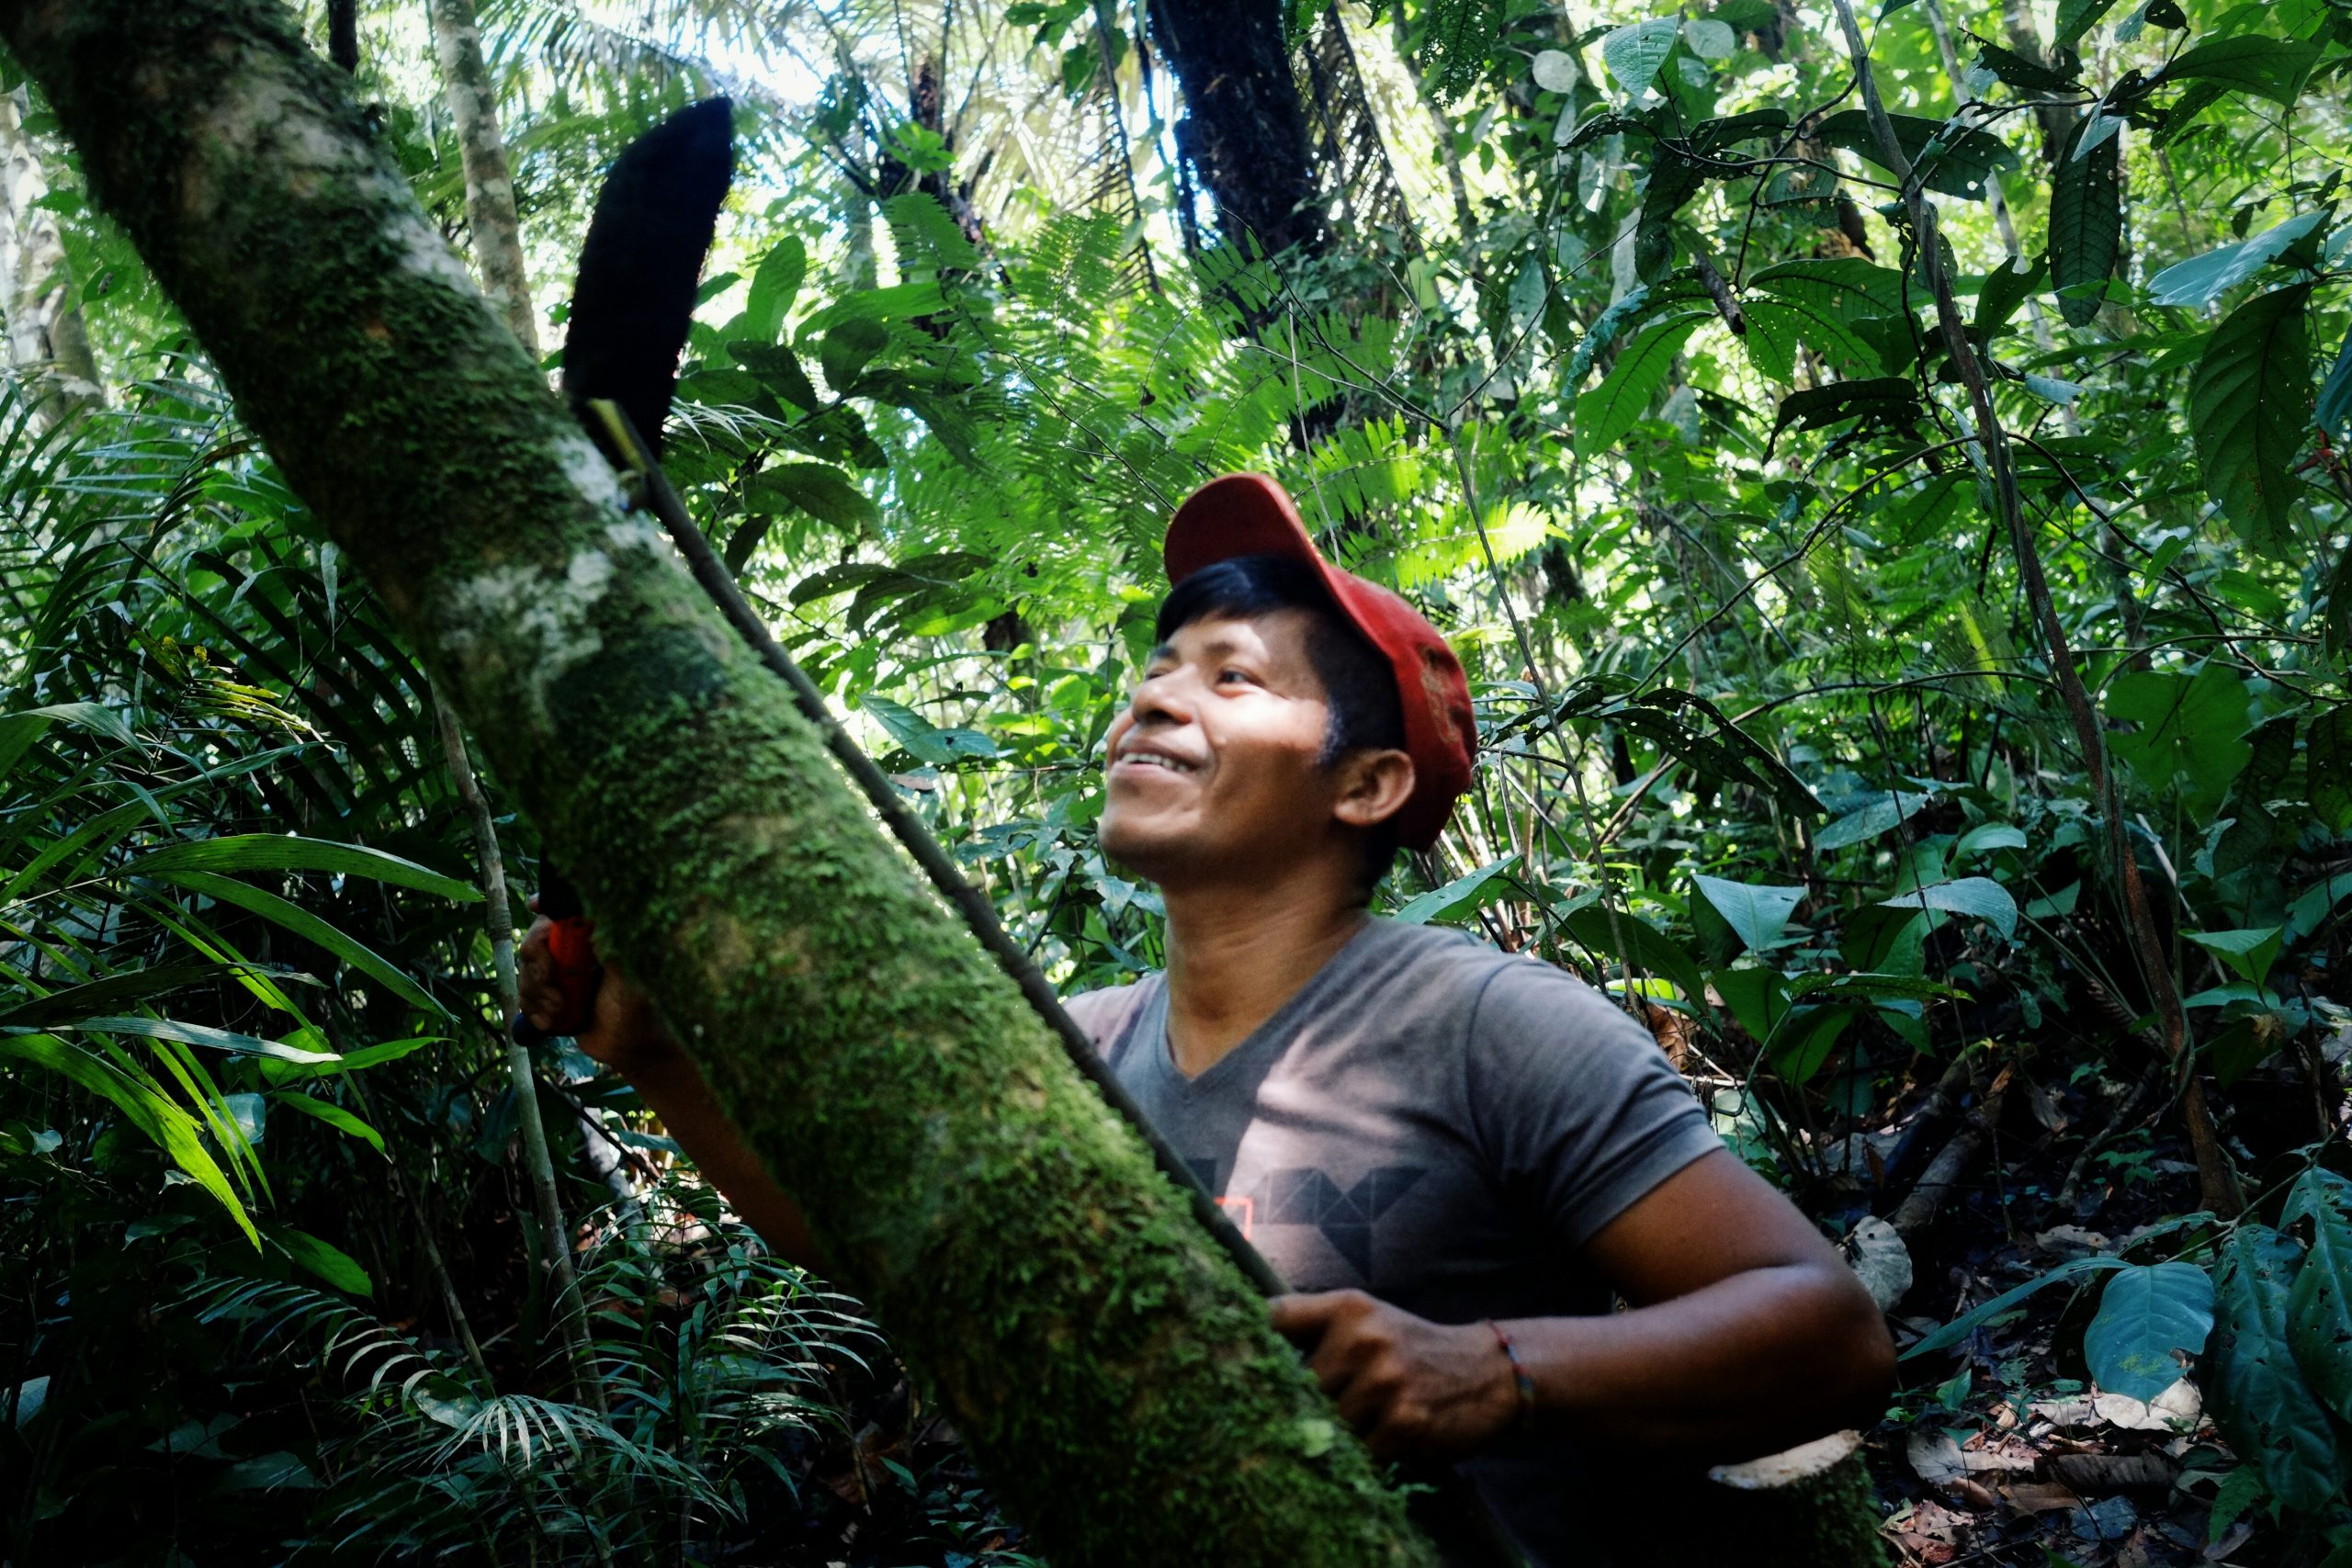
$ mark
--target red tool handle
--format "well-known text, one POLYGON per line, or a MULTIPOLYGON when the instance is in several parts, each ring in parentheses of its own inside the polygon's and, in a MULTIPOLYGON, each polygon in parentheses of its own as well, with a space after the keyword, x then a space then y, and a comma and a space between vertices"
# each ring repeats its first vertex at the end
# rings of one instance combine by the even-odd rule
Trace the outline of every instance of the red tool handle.
POLYGON ((602 969, 594 952, 591 929, 576 890, 553 866, 543 864, 541 884, 537 901, 537 911, 551 922, 546 940, 560 1000, 549 1026, 543 1032, 518 1015, 514 1025, 517 1037, 526 1044, 548 1035, 577 1035, 594 1022, 595 999, 601 984, 602 969))

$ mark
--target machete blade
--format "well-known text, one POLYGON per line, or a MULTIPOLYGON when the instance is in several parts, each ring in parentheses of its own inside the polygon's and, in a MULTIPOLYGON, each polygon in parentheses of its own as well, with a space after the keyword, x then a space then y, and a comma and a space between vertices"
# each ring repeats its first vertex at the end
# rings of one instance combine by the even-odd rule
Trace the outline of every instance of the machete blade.
POLYGON ((634 140, 616 160, 602 186, 581 255, 563 355, 563 389, 577 412, 591 399, 617 402, 652 454, 657 457, 704 264, 733 171, 731 101, 717 96, 693 104, 634 140))

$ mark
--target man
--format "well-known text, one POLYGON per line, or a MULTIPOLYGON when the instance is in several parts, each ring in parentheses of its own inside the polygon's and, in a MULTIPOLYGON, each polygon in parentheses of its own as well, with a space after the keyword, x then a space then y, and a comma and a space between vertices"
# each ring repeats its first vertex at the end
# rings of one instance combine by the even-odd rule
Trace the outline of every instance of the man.
MULTIPOLYGON (((1164 552, 1171 581, 1149 666, 1108 737, 1103 852, 1159 886, 1168 909, 1166 972, 1069 1004, 1128 1091, 1295 1292, 1271 1305, 1346 1417, 1385 1459, 1458 1462, 1530 1555, 1546 1565, 1597 1562, 1590 1522, 1619 1509, 1596 1483, 1609 1455, 1749 1458, 1876 1417, 1894 1367, 1891 1342, 1871 1298, 1801 1213, 1729 1153, 1645 1030, 1566 973, 1443 931, 1371 918, 1365 906, 1398 847, 1429 848, 1472 777, 1475 732, 1463 670, 1436 630, 1398 597, 1324 562, 1281 489, 1262 475, 1229 475, 1198 491, 1171 520, 1164 552)), ((695 1070, 631 988, 608 979, 582 1048, 620 1068, 741 1214, 788 1258, 815 1258, 797 1212, 728 1125, 695 1070)), ((539 926, 525 948, 526 1008, 552 1012, 539 926)))

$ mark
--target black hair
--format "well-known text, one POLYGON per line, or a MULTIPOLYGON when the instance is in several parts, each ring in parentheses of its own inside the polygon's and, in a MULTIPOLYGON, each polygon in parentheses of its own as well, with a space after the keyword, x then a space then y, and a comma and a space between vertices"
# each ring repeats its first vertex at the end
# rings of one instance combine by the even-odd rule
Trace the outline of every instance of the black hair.
MULTIPOLYGON (((1292 608, 1308 613, 1307 654, 1326 694, 1329 719, 1319 763, 1328 769, 1352 750, 1406 750, 1401 705, 1393 667, 1387 658, 1348 620, 1317 572, 1306 564, 1286 557, 1262 554, 1230 558, 1200 570, 1174 587, 1162 602, 1155 624, 1155 641, 1166 645, 1182 627, 1212 616, 1248 618, 1292 608)), ((1392 865, 1399 845, 1396 814, 1367 830, 1363 890, 1365 899, 1392 865)))

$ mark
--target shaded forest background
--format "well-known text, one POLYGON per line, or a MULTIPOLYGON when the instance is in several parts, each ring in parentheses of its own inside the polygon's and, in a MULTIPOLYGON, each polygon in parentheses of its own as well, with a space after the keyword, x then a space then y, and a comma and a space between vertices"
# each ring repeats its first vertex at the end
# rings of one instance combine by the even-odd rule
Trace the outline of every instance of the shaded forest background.
MULTIPOLYGON (((1666 16, 1482 0, 1363 8, 1204 0, 910 6, 435 0, 305 13, 419 195, 554 369, 572 263, 601 174, 629 137, 692 98, 730 94, 745 160, 684 364, 668 460, 680 491, 784 640, 1067 993, 1155 964, 1159 907, 1096 851, 1100 740, 1146 652, 1166 513, 1201 479, 1238 467, 1282 475, 1331 554, 1415 598, 1462 649, 1480 707, 1478 784, 1441 845, 1398 868, 1378 906, 1574 968, 1645 1018, 1737 1150, 1841 1239, 1895 1318, 1910 1379, 1871 1443, 1906 1562, 2352 1562, 2352 1187, 2342 1145, 2352 752, 2345 93, 2352 17, 2340 5, 1723 3, 1666 16)), ((120 236, 94 211, 39 94, 12 76, 1 106, 0 588, 0 1481, 12 1563, 369 1561, 1019 1563, 1024 1545, 854 1302, 765 1257, 616 1081, 571 1049, 509 1052, 479 817, 512 883, 534 883, 537 838, 473 767, 412 657, 229 406, 203 355, 120 236)))

